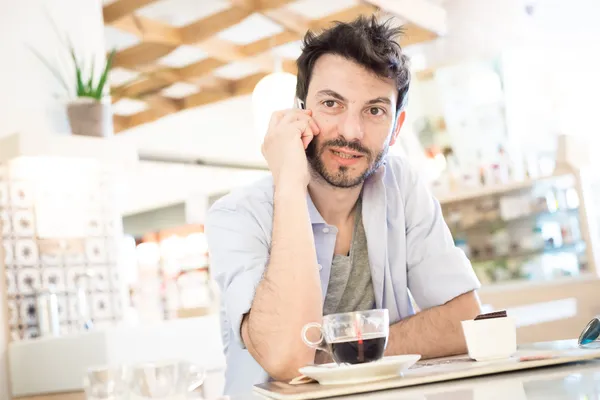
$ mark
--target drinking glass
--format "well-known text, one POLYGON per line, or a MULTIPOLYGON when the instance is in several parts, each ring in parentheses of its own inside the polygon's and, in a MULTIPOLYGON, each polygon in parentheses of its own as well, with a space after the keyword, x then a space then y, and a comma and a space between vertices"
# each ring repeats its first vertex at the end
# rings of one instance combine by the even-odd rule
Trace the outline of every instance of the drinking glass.
POLYGON ((84 389, 87 400, 120 400, 126 398, 127 390, 127 375, 125 367, 121 366, 97 366, 88 368, 84 378, 84 389))
POLYGON ((187 362, 179 361, 162 361, 134 365, 131 369, 131 375, 129 379, 129 395, 131 400, 163 399, 174 400, 182 400, 188 398, 189 395, 201 387, 205 378, 205 372, 203 368, 187 362))
POLYGON ((302 333, 302 340, 309 346, 329 353, 337 364, 355 364, 376 361, 382 358, 387 344, 389 332, 389 313, 387 309, 374 309, 376 310, 361 311, 328 315, 324 317, 322 323, 310 323, 304 326, 302 333), (321 335, 317 341, 310 340, 307 335, 309 330, 315 328, 319 329, 321 335))

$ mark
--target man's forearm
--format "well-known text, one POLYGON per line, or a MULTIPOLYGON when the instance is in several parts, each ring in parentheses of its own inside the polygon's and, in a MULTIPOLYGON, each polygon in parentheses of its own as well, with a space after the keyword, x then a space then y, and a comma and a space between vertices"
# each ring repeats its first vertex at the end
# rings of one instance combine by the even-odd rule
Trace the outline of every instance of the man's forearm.
POLYGON ((253 356, 270 375, 277 379, 287 379, 298 375, 298 368, 314 360, 314 351, 302 342, 300 332, 306 323, 321 320, 322 314, 321 288, 313 236, 306 200, 306 188, 290 185, 276 188, 274 199, 274 217, 270 260, 263 278, 256 291, 251 310, 242 326, 242 335, 247 348, 253 356))
POLYGON ((480 313, 479 301, 475 292, 468 292, 443 305, 430 308, 390 326, 390 332, 386 355, 419 354, 424 358, 432 358, 466 353, 466 348, 461 325, 462 320, 472 319, 480 313))

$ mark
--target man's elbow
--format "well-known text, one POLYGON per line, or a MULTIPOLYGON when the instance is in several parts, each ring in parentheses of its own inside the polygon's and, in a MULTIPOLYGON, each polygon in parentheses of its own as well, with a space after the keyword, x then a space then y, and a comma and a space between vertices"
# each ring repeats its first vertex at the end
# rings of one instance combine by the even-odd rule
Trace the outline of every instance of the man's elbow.
POLYGON ((286 343, 280 342, 280 346, 272 346, 266 355, 261 358, 261 365, 270 377, 278 381, 288 381, 300 375, 299 369, 314 362, 315 354, 315 350, 301 343, 296 343, 290 340, 286 343))
POLYGON ((276 357, 264 366, 265 370, 269 375, 272 378, 278 381, 289 381, 300 375, 299 369, 311 363, 305 357, 291 356, 286 356, 276 357))
POLYGON ((249 351, 253 357, 267 373, 272 378, 278 381, 288 381, 300 375, 299 369, 314 362, 315 350, 308 347, 301 342, 297 343, 291 340, 286 342, 282 339, 276 344, 271 344, 268 346, 261 346, 255 347, 248 331, 248 323, 242 324, 242 335, 249 351))

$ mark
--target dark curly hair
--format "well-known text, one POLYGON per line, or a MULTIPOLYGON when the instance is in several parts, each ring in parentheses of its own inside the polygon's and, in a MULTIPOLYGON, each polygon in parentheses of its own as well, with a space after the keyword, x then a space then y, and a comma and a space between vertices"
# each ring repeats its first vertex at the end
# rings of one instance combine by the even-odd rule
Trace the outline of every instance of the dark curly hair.
POLYGON ((305 102, 313 68, 318 58, 325 54, 335 54, 357 63, 381 77, 390 78, 395 80, 398 92, 397 112, 405 106, 410 82, 409 59, 402 51, 401 45, 394 39, 403 33, 402 27, 390 27, 390 20, 381 23, 374 15, 369 17, 361 16, 349 23, 336 22, 334 26, 318 34, 308 30, 304 37, 302 53, 297 60, 298 73, 297 78, 296 97, 305 102))

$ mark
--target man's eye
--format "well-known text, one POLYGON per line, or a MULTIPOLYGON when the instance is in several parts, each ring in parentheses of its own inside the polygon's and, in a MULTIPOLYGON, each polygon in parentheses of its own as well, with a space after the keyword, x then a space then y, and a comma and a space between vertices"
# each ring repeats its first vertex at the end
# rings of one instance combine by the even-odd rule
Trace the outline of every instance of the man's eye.
POLYGON ((324 100, 324 104, 327 106, 325 107, 334 107, 336 103, 335 101, 331 100, 327 100, 325 102, 324 100))
POLYGON ((384 113, 384 112, 381 108, 375 107, 371 107, 369 111, 371 115, 377 116, 379 115, 383 115, 384 113))

